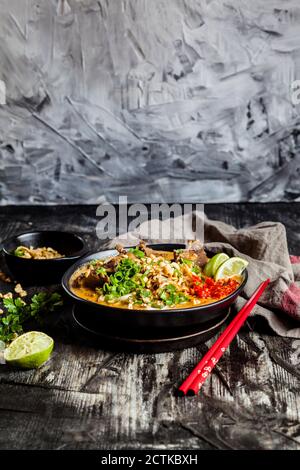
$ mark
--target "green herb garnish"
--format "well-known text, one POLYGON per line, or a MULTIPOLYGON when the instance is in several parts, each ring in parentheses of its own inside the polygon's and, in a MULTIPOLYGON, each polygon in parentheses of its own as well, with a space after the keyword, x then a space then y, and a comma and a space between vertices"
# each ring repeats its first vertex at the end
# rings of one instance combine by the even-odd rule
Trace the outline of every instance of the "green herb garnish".
POLYGON ((143 251, 136 247, 137 248, 130 248, 129 247, 128 252, 133 254, 137 257, 139 258, 143 258, 145 257, 145 253, 143 251))
POLYGON ((130 293, 134 291, 138 285, 134 277, 137 273, 138 274, 141 268, 139 264, 132 260, 125 258, 119 263, 114 274, 110 275, 109 280, 103 286, 103 291, 105 295, 105 300, 111 300, 115 298, 121 297, 130 293))
POLYGON ((137 298, 142 300, 147 299, 153 296, 150 290, 142 287, 141 287, 136 290, 136 294, 137 298))
POLYGON ((177 291, 176 287, 171 284, 167 285, 161 289, 160 294, 160 299, 162 300, 165 305, 170 306, 179 304, 184 302, 188 300, 188 298, 184 293, 177 291))
POLYGON ((89 265, 90 263, 90 266, 94 266, 97 265, 99 260, 95 259, 91 261, 90 261, 89 265))
POLYGON ((99 267, 101 268, 96 269, 96 274, 100 276, 105 276, 107 274, 107 270, 103 267, 99 267))
POLYGON ((13 253, 15 256, 22 257, 24 256, 24 250, 21 248, 19 247, 15 249, 13 253))
POLYGON ((189 259, 185 258, 181 258, 181 259, 180 261, 184 264, 188 265, 192 265, 193 263, 193 261, 189 259))
POLYGON ((6 343, 12 340, 23 332, 23 324, 30 319, 40 319, 40 314, 52 311, 63 304, 61 294, 55 293, 50 294, 43 292, 34 295, 29 304, 19 297, 3 299, 3 304, 6 309, 6 314, 0 317, 0 339, 6 343))
POLYGON ((174 271, 174 272, 178 277, 182 277, 183 274, 182 273, 179 269, 175 268, 174 271))
POLYGON ((191 267, 191 271, 196 274, 201 274, 201 268, 200 270, 199 266, 195 265, 195 267, 194 265, 192 269, 191 267))

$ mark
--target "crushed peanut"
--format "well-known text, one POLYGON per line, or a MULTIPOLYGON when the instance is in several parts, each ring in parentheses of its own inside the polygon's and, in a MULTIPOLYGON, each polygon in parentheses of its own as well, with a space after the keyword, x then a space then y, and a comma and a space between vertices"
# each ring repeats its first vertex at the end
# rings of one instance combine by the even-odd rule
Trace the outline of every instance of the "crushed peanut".
POLYGON ((5 299, 9 299, 13 298, 13 296, 12 292, 8 292, 8 293, 2 295, 2 298, 5 299))
POLYGON ((28 247, 21 245, 14 250, 14 254, 19 257, 30 259, 47 259, 60 258, 66 256, 62 254, 61 254, 56 250, 50 247, 45 247, 33 248, 32 246, 28 247))
POLYGON ((19 294, 20 297, 24 297, 27 296, 27 292, 23 289, 20 283, 18 283, 15 287, 14 289, 17 294, 19 294))

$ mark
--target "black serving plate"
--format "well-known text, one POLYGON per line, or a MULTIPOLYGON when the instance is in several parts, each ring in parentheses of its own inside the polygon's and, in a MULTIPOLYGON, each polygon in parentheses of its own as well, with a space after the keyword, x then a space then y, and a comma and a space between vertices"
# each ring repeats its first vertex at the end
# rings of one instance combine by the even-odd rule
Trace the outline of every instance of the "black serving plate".
POLYGON ((11 274, 14 279, 20 281, 25 285, 41 284, 60 283, 63 273, 76 261, 87 252, 84 240, 76 234, 70 232, 56 231, 34 231, 20 234, 8 239, 3 242, 3 250, 6 263, 11 274), (38 247, 51 247, 66 256, 61 258, 47 259, 40 260, 34 259, 28 259, 16 256, 12 253, 20 245, 38 247))
MULTIPOLYGON (((62 285, 64 289, 74 302, 85 315, 98 322, 100 321, 105 328, 146 329, 165 329, 167 330, 195 326, 204 328, 208 321, 219 321, 227 315, 229 308, 243 289, 247 281, 247 270, 244 271, 241 285, 230 295, 220 300, 210 304, 188 308, 182 308, 158 310, 140 310, 119 308, 101 305, 94 302, 83 299, 74 294, 71 290, 69 285, 70 279, 73 274, 78 268, 94 259, 100 259, 117 254, 117 250, 107 250, 90 254, 82 258, 68 269, 64 275, 62 281, 62 285)), ((156 244, 158 245, 148 245, 156 250, 171 251, 175 249, 184 248, 184 245, 178 244, 156 244)))
POLYGON ((230 312, 220 319, 204 323, 201 325, 185 328, 167 329, 132 329, 105 327, 101 321, 93 316, 86 315, 85 310, 74 304, 72 312, 73 319, 80 332, 84 331, 88 337, 93 338, 101 349, 105 349, 113 351, 123 351, 135 353, 160 353, 173 351, 193 347, 210 339, 219 331, 230 315, 230 312))

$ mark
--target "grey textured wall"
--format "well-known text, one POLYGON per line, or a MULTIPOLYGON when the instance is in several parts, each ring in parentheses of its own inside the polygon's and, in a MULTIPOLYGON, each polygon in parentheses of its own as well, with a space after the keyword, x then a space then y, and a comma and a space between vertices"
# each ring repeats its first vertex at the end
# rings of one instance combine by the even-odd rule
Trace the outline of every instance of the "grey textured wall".
POLYGON ((291 83, 300 77, 300 0, 4 0, 0 0, 0 77, 7 85, 7 104, 0 106, 0 186, 1 203, 80 203, 106 200, 117 201, 119 194, 128 196, 130 201, 219 201, 300 199, 300 135, 300 108, 291 103, 291 83))

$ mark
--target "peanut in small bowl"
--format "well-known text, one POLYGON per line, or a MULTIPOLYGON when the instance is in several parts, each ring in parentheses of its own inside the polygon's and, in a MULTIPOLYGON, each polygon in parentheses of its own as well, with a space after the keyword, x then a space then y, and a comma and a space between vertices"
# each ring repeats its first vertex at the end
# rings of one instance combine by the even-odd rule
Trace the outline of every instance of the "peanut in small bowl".
POLYGON ((36 231, 19 234, 3 242, 3 251, 5 260, 8 268, 12 276, 15 280, 20 281, 25 285, 31 285, 52 284, 59 283, 64 272, 76 261, 87 252, 86 244, 80 236, 72 232, 56 231, 36 231))

